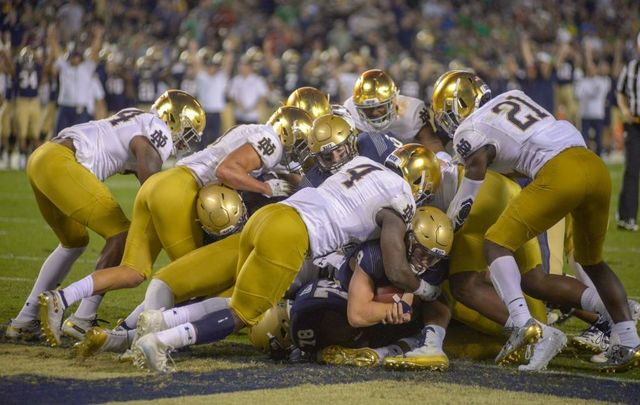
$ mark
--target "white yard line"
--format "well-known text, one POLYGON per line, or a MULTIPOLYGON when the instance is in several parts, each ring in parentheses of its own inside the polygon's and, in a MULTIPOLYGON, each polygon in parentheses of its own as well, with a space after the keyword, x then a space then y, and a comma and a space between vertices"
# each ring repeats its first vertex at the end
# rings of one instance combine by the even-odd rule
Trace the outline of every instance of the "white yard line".
POLYGON ((4 277, 0 276, 0 281, 13 281, 24 282, 28 282, 33 281, 33 280, 25 278, 15 277, 4 277))
MULTIPOLYGON (((39 256, 21 255, 5 254, 0 255, 0 260, 4 260, 11 261, 9 260, 20 261, 36 261, 43 262, 48 257, 44 256, 39 256)), ((95 264, 95 260, 81 259, 76 260, 76 263, 88 263, 95 264)))

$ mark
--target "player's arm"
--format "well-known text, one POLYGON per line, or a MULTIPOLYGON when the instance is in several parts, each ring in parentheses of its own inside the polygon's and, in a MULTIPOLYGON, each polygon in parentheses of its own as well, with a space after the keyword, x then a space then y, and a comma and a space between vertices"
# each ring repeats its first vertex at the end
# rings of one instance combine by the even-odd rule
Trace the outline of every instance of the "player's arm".
POLYGON ((486 175, 488 167, 495 157, 496 151, 494 145, 485 145, 468 155, 465 159, 465 174, 452 201, 448 207, 447 214, 452 221, 455 231, 459 230, 463 225, 471 210, 472 205, 475 200, 486 175))
POLYGON ((521 48, 522 56, 525 62, 526 67, 527 77, 532 80, 536 78, 537 74, 537 70, 535 64, 535 60, 531 49, 531 45, 527 36, 523 36, 520 44, 521 48))
POLYGON ((385 274, 391 283, 397 287, 401 288, 418 296, 425 301, 432 301, 440 294, 440 287, 431 285, 425 281, 417 277, 412 268, 407 258, 407 248, 405 242, 405 235, 407 231, 407 227, 404 221, 396 211, 385 208, 378 212, 376 219, 381 228, 380 243, 385 274))
POLYGON ((382 303, 374 301, 375 291, 375 287, 373 281, 360 267, 354 260, 350 265, 354 271, 349 286, 347 313, 349 324, 355 328, 372 326, 381 323, 398 324, 410 321, 410 313, 403 314, 402 305, 398 303, 382 303))
POLYGON ((151 143, 147 137, 143 136, 135 136, 130 143, 130 147, 136 159, 136 175, 141 185, 152 175, 158 172, 162 169, 162 160, 160 155, 156 149, 151 143))
POLYGON ((245 144, 229 154, 218 166, 215 173, 216 177, 226 185, 237 190, 251 191, 263 194, 267 196, 284 196, 289 194, 293 190, 287 181, 279 179, 274 179, 263 182, 256 179, 249 173, 262 167, 262 160, 251 144, 245 144))
POLYGON ((105 30, 102 25, 99 24, 94 27, 93 32, 93 38, 91 46, 91 58, 96 64, 99 60, 99 52, 102 47, 102 43, 105 30))

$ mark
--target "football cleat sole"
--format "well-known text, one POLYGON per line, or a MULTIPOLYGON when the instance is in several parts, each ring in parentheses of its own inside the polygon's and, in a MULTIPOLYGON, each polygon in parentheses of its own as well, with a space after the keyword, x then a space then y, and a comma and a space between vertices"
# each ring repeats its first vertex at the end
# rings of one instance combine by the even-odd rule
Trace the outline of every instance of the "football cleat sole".
POLYGON ((74 345, 75 350, 78 357, 82 357, 84 358, 92 356, 100 352, 106 341, 108 337, 106 333, 100 328, 91 328, 84 334, 84 339, 74 345))
MULTIPOLYGON (((504 366, 512 364, 521 363, 525 361, 525 356, 528 346, 536 343, 542 338, 542 328, 534 321, 529 323, 523 327, 525 330, 522 338, 518 345, 509 350, 504 353, 501 351, 495 361, 499 366, 504 366)), ((506 345, 510 343, 511 337, 502 349, 505 350, 506 345)))
POLYGON ((321 351, 319 355, 319 362, 325 364, 343 366, 368 367, 374 367, 380 364, 380 360, 378 354, 374 349, 366 348, 353 349, 340 346, 329 346, 321 351))
POLYGON ((421 370, 442 371, 446 371, 449 367, 449 361, 447 355, 439 355, 435 356, 415 357, 402 357, 398 356, 390 357, 386 357, 383 361, 383 366, 385 369, 400 370, 421 370))
MULTIPOLYGON (((41 323, 41 329, 48 344, 53 347, 59 346, 61 342, 59 326, 53 325, 50 324, 49 313, 49 306, 56 306, 53 300, 57 300, 59 298, 53 293, 42 293, 38 298, 41 323), (54 332, 58 329, 58 333, 54 332)), ((61 309, 53 309, 56 313, 61 309)))

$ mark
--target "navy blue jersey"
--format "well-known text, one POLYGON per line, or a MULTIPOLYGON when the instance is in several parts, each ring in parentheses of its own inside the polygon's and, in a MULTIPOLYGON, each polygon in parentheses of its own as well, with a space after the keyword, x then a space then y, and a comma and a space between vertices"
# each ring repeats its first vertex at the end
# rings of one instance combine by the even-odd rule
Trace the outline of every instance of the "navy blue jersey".
POLYGON ((53 102, 57 104, 59 89, 59 80, 57 76, 58 75, 54 75, 49 77, 49 102, 53 102))
MULTIPOLYGON (((364 243, 357 247, 350 256, 336 273, 336 278, 344 289, 348 291, 349 284, 353 273, 349 265, 350 258, 355 258, 364 272, 371 278, 376 288, 388 286, 392 284, 387 277, 384 269, 382 253, 379 240, 372 240, 364 243)), ((448 260, 440 260, 437 264, 428 269, 420 275, 420 278, 432 285, 439 285, 443 283, 448 276, 448 260)))
POLYGON ((386 275, 384 269, 381 250, 379 240, 372 240, 361 244, 350 256, 336 274, 336 278, 344 289, 348 291, 349 284, 353 273, 349 264, 351 259, 355 258, 364 272, 372 279, 376 288, 390 285, 391 284, 386 275))
POLYGON ((18 64, 16 66, 16 95, 19 97, 25 97, 32 98, 38 96, 38 90, 41 82, 42 74, 42 65, 38 64, 30 68, 25 68, 18 64))
POLYGON ((402 338, 412 336, 419 332, 422 326, 421 322, 412 322, 400 325, 384 325, 380 324, 363 328, 355 328, 349 324, 347 313, 347 303, 348 293, 336 283, 330 280, 320 279, 309 283, 298 291, 290 312, 290 326, 292 339, 298 348, 307 353, 314 353, 329 345, 338 345, 355 348, 362 347, 379 347, 388 345, 402 338))
POLYGON ((143 71, 136 75, 134 80, 134 84, 136 91, 136 104, 152 104, 156 99, 157 94, 158 90, 158 81, 153 72, 149 71, 143 71))
MULTIPOLYGON (((363 132, 358 135, 357 144, 358 154, 369 158, 379 163, 384 165, 386 158, 397 148, 402 145, 399 141, 384 133, 369 133, 363 132)), ((298 187, 298 190, 308 187, 317 187, 323 183, 332 173, 322 170, 320 166, 316 163, 307 171, 298 187)))
POLYGON ((360 156, 364 156, 379 163, 384 165, 387 157, 396 149, 402 145, 402 143, 388 134, 382 133, 371 133, 363 132, 358 135, 357 144, 358 153, 360 156))
POLYGON ((125 76, 114 74, 112 75, 108 75, 104 84, 105 94, 105 100, 108 111, 119 111, 126 108, 129 104, 126 92, 126 81, 125 76))

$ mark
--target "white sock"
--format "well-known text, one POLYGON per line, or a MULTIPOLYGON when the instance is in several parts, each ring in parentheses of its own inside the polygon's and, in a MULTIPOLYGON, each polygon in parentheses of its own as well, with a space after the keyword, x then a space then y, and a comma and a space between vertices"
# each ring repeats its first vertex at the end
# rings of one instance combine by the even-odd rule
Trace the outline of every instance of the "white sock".
POLYGON ((624 322, 619 322, 613 325, 611 332, 612 336, 616 334, 619 338, 620 345, 634 348, 640 345, 640 338, 637 332, 634 321, 622 321, 624 322))
POLYGON ((144 310, 148 310, 166 308, 174 308, 174 296, 173 292, 166 283, 153 277, 147 288, 144 301, 144 310))
POLYGON ((144 302, 140 304, 125 318, 124 323, 126 328, 131 329, 136 329, 139 315, 144 311, 144 302))
POLYGON ((386 357, 394 356, 398 356, 403 354, 403 350, 402 349, 399 345, 395 344, 390 344, 392 345, 385 346, 378 348, 373 349, 373 350, 378 353, 379 359, 384 359, 386 357))
POLYGON ((157 338, 163 343, 176 349, 195 344, 196 340, 196 334, 195 329, 191 323, 187 323, 171 328, 156 333, 157 338))
POLYGON ((437 325, 431 324, 429 324, 425 326, 423 330, 429 328, 431 328, 434 332, 437 338, 437 342, 440 348, 442 348, 444 339, 446 334, 446 330, 442 327, 437 325))
POLYGON ((103 298, 103 295, 94 295, 87 298, 82 299, 80 304, 74 315, 79 318, 84 319, 94 319, 97 315, 97 311, 100 304, 103 298))
POLYGON ((230 298, 221 298, 216 297, 181 307, 172 308, 163 312, 163 317, 166 324, 169 328, 185 323, 196 321, 211 313, 222 309, 229 308, 230 298))
POLYGON ((517 264, 513 256, 503 256, 494 260, 489 266, 491 279, 495 289, 502 300, 507 306, 510 316, 517 327, 524 326, 528 320, 532 318, 522 292, 520 284, 521 278, 517 264))
POLYGON ((575 262, 574 262, 573 266, 571 266, 574 273, 575 278, 582 282, 585 286, 595 289, 596 288, 592 281, 583 268, 579 263, 575 262))
POLYGON ((73 265, 85 250, 85 247, 75 248, 66 248, 59 244, 47 258, 41 267, 39 274, 30 294, 19 314, 17 315, 16 320, 21 321, 28 321, 38 318, 38 297, 42 292, 56 288, 59 283, 67 276, 73 265))
POLYGON ((591 312, 595 312, 599 314, 605 318, 609 321, 612 326, 613 324, 606 308, 599 295, 597 291, 594 287, 589 287, 584 290, 580 300, 581 305, 582 309, 591 312))
POLYGON ((506 328, 512 328, 516 326, 510 315, 506 322, 504 326, 506 328))
POLYGON ((93 294, 93 280, 92 275, 88 275, 82 279, 71 284, 67 287, 61 290, 61 294, 63 295, 63 300, 66 304, 66 308, 70 306, 81 299, 91 297, 93 294))

